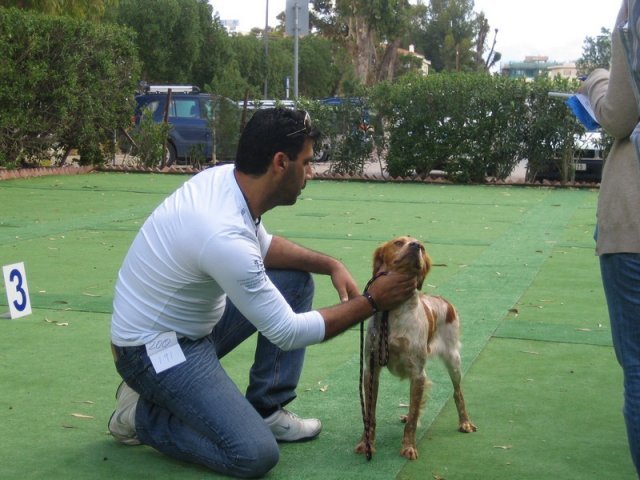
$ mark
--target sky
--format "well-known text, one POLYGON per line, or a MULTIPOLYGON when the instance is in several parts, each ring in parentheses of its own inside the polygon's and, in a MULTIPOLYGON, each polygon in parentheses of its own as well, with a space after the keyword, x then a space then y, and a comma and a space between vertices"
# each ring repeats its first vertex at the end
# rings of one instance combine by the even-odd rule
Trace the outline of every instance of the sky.
MULTIPOLYGON (((584 39, 588 36, 594 37, 600 34, 601 27, 612 29, 621 1, 617 0, 475 0, 475 12, 484 11, 491 28, 489 43, 493 42, 493 29, 498 28, 496 50, 502 53, 502 63, 510 61, 523 61, 525 56, 548 56, 550 61, 574 61, 581 57, 584 39)), ((222 20, 239 20, 239 31, 248 32, 252 27, 264 28, 265 24, 267 1, 269 8, 269 25, 273 26, 277 24, 276 15, 285 10, 286 0, 208 0, 222 20)))

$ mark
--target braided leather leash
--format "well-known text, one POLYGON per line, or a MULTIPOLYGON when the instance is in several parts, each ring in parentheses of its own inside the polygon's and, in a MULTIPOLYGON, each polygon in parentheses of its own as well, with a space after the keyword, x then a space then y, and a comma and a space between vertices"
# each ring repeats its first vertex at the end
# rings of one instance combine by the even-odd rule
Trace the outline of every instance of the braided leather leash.
MULTIPOLYGON (((372 448, 370 435, 371 419, 370 411, 373 400, 373 371, 375 359, 373 348, 370 353, 369 360, 369 373, 370 377, 369 386, 367 390, 367 401, 366 405, 369 405, 369 411, 365 408, 364 393, 364 347, 365 343, 364 326, 364 320, 360 324, 360 369, 359 388, 361 409, 364 427, 364 432, 365 454, 368 461, 372 459, 372 448)), ((381 321, 378 349, 378 361, 380 366, 387 366, 389 357, 388 338, 388 311, 383 311, 381 321)), ((372 283, 381 276, 387 274, 387 272, 382 272, 377 274, 369 280, 364 289, 365 295, 372 283)), ((372 302, 375 311, 375 303, 372 302)), ((378 313, 376 309, 374 316, 378 313)), ((370 297, 366 297, 371 301, 370 297)))

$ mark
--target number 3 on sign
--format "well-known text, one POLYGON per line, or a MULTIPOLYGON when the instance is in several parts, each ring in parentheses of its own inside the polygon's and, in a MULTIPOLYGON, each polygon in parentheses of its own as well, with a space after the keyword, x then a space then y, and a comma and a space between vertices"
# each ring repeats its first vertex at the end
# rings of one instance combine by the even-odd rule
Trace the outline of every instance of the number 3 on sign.
POLYGON ((24 265, 24 262, 3 266, 3 272, 5 285, 10 311, 10 315, 12 319, 23 317, 32 313, 24 265))

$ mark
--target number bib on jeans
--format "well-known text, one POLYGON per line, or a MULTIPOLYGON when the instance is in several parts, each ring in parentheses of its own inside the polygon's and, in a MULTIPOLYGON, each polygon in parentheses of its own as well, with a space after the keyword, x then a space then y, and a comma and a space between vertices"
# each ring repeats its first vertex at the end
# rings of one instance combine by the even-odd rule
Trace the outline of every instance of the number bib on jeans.
POLYGON ((175 332, 166 332, 159 335, 153 340, 145 344, 146 350, 149 357, 156 372, 159 373, 186 361, 184 354, 178 342, 177 336, 175 332))

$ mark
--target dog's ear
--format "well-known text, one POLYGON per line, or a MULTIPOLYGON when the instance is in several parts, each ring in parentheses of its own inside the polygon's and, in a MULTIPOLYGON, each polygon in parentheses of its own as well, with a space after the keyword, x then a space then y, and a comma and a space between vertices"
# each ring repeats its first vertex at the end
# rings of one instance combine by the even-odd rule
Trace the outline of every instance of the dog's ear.
POLYGON ((418 278, 417 287, 418 290, 421 290, 423 283, 429 272, 432 266, 432 262, 428 254, 424 251, 422 252, 423 264, 420 274, 418 278))
POLYGON ((373 255, 373 269, 372 276, 376 275, 384 264, 384 253, 385 245, 380 246, 376 249, 373 255))

